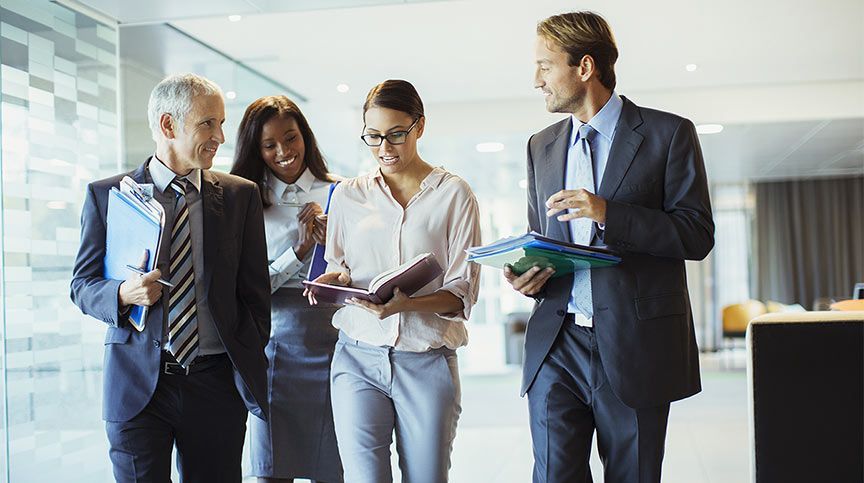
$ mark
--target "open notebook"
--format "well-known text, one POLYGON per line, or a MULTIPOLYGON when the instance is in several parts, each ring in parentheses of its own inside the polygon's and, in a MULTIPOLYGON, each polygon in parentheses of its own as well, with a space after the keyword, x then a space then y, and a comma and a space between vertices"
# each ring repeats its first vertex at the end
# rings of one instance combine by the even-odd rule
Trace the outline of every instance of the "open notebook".
POLYGON ((442 269, 433 254, 423 253, 401 265, 378 275, 370 283, 367 289, 348 286, 340 286, 307 281, 302 282, 314 295, 319 302, 340 304, 344 304, 346 299, 353 297, 377 304, 385 303, 391 299, 396 286, 407 295, 412 295, 427 285, 442 273, 442 269))

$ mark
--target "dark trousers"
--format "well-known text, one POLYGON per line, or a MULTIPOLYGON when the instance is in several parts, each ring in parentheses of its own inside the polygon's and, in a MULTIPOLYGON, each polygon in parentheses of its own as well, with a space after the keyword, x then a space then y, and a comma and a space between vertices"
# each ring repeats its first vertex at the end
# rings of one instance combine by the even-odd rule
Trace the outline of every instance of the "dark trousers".
POLYGON ((170 482, 172 449, 176 446, 178 454, 177 463, 182 483, 212 483, 225 482, 238 483, 242 480, 241 457, 246 427, 247 410, 234 384, 232 364, 226 354, 207 360, 205 369, 185 375, 160 374, 154 395, 142 412, 128 422, 107 422, 106 426, 114 475, 116 482, 155 483, 170 482))
POLYGON ((535 463, 533 477, 534 483, 592 483, 589 462, 593 434, 596 428, 599 454, 604 466, 604 482, 609 483, 660 482, 669 405, 643 409, 633 409, 622 403, 611 389, 598 351, 593 329, 575 325, 568 317, 528 392, 530 423, 535 463))

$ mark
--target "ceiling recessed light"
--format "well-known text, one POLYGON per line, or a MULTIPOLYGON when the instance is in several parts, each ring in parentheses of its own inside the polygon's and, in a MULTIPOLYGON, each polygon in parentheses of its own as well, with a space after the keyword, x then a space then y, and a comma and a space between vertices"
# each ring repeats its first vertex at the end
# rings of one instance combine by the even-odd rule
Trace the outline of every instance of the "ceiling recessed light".
POLYGON ((225 97, 230 100, 231 100, 235 99, 237 95, 235 91, 228 91, 225 93, 225 97))
POLYGON ((701 124, 696 126, 697 134, 714 134, 722 132, 724 128, 721 124, 701 124))
POLYGON ((231 15, 227 17, 230 22, 238 22, 243 19, 241 15, 231 15))
POLYGON ((336 90, 341 93, 346 93, 350 90, 350 86, 344 83, 341 83, 336 86, 336 90))
POLYGON ((478 152, 485 153, 498 152, 503 151, 505 146, 499 142, 486 142, 477 144, 475 148, 478 152))
POLYGON ((686 71, 691 72, 693 72, 697 70, 698 68, 699 67, 695 64, 690 63, 692 64, 687 64, 685 67, 686 71))

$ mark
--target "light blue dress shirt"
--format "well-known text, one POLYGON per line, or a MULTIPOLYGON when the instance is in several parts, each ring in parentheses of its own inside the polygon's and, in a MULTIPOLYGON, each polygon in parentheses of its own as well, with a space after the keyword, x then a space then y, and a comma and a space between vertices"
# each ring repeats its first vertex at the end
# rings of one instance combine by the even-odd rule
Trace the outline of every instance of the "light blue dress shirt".
MULTIPOLYGON (((588 123, 596 132, 590 140, 595 185, 594 194, 598 191, 604 175, 616 129, 623 105, 622 99, 613 91, 611 97, 603 107, 588 123)), ((571 128, 570 143, 567 155, 567 167, 565 177, 565 189, 570 190, 580 188, 576 185, 575 176, 576 170, 571 168, 571 161, 575 162, 578 150, 579 128, 583 123, 573 115, 571 119, 571 128)), ((583 307, 578 307, 571 295, 568 305, 568 312, 581 314, 590 319, 593 315, 593 306, 583 307)))

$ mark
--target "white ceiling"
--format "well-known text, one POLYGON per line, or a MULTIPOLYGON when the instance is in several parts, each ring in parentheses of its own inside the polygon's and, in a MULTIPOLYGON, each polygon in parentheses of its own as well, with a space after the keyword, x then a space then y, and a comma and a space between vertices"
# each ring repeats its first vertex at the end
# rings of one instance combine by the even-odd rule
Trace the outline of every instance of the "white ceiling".
POLYGON ((682 0, 630 1, 472 0, 422 2, 355 0, 237 0, 122 2, 95 0, 85 2, 126 23, 165 21, 298 92, 321 110, 357 110, 370 86, 388 78, 404 78, 414 82, 431 112, 456 112, 460 115, 444 115, 446 132, 477 132, 479 142, 496 136, 526 136, 556 118, 544 113, 542 101, 532 87, 532 50, 536 22, 549 15, 578 8, 594 10, 605 16, 615 31, 620 53, 617 68, 619 91, 641 104, 677 112, 699 122, 722 122, 727 128, 720 134, 701 137, 710 174, 714 181, 864 173, 864 0, 793 1, 783 0, 682 0), (346 82, 352 90, 340 95, 334 86, 346 82), (227 14, 243 14, 241 22, 228 22, 227 14), (692 74, 683 68, 691 62, 699 66, 692 74))
MULTIPOLYGON (((465 0, 252 15, 232 24, 225 16, 172 22, 186 32, 286 83, 312 100, 337 96, 334 86, 342 81, 362 92, 378 82, 391 76, 417 80, 429 102, 486 99, 503 99, 532 95, 534 26, 539 19, 577 7, 573 1, 465 0)), ((607 1, 588 0, 577 6, 601 12, 613 26, 621 55, 617 68, 622 92, 817 82, 864 79, 864 3, 860 0, 830 0, 823 2, 790 2, 786 0, 705 0, 607 1), (683 67, 691 62, 700 66, 696 72, 688 73, 683 67)))
POLYGON ((52 0, 61 3, 81 3, 112 19, 128 25, 154 23, 206 17, 226 17, 230 15, 263 14, 278 12, 331 9, 387 4, 402 4, 443 0, 189 0, 185 1, 167 0, 151 0, 146 2, 131 0, 52 0))

